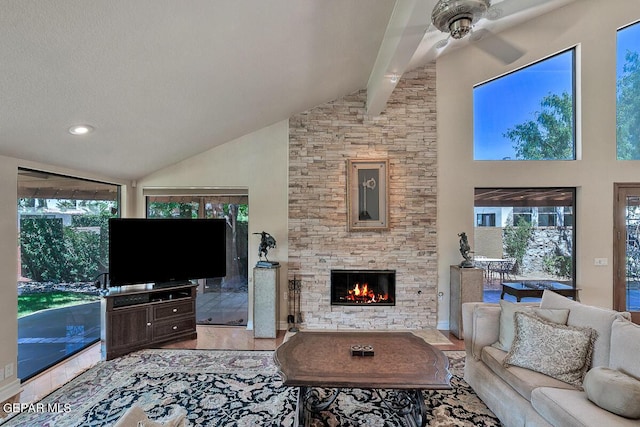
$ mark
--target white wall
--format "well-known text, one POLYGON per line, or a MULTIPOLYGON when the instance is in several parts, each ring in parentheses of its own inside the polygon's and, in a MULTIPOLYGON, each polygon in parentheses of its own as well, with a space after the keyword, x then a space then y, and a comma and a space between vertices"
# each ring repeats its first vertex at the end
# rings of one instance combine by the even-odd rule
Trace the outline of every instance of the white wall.
POLYGON ((445 293, 445 302, 438 307, 440 324, 448 320, 449 266, 460 261, 457 233, 467 231, 473 249, 474 201, 474 187, 530 187, 558 186, 577 187, 576 223, 577 227, 576 248, 577 286, 582 289, 580 294, 582 302, 612 308, 613 276, 612 268, 613 246, 613 182, 640 182, 640 163, 616 161, 616 30, 640 18, 640 0, 578 0, 572 4, 523 26, 505 31, 500 34, 528 53, 514 64, 506 66, 472 46, 451 53, 437 60, 438 83, 437 92, 439 164, 438 196, 439 290, 445 293), (580 160, 552 162, 513 162, 473 161, 473 86, 574 46, 578 46, 578 137, 580 160), (610 265, 594 267, 596 257, 608 258, 610 265))
POLYGON ((2 342, 0 349, 0 369, 4 370, 6 364, 13 363, 14 369, 14 375, 0 382, 0 401, 4 401, 18 391, 19 383, 16 376, 17 370, 17 210, 16 206, 17 192, 17 163, 15 159, 0 156, 0 237, 0 289, 0 335, 2 342))
MULTIPOLYGON (((246 188, 249 193, 249 266, 251 270, 258 260, 258 249, 260 238, 251 234, 265 231, 273 235, 277 242, 277 248, 269 250, 269 259, 281 262, 280 280, 281 300, 280 320, 286 328, 286 305, 282 295, 286 295, 287 284, 288 222, 288 119, 222 145, 158 171, 138 181, 136 187, 136 206, 134 216, 145 217, 144 189, 158 187, 178 188, 191 187, 246 188)), ((253 315, 252 311, 253 301, 252 271, 249 271, 249 317, 248 328, 252 326, 253 315)))

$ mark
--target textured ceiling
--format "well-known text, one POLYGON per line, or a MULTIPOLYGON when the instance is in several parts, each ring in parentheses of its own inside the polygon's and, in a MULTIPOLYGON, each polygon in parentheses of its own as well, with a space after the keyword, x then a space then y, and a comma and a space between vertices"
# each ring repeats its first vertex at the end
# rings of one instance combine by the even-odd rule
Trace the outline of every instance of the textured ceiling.
MULTIPOLYGON (((429 14, 436 0, 237 0, 229 1, 207 0, 3 0, 0 11, 0 155, 93 173, 120 180, 138 179, 154 171, 338 97, 365 88, 376 94, 381 110, 391 89, 383 84, 387 71, 393 68, 401 73, 436 58, 435 43, 447 36, 429 29, 429 14), (68 134, 69 126, 82 123, 96 127, 94 132, 81 138, 68 134)), ((527 13, 514 13, 514 23, 563 5, 573 0, 494 0, 494 6, 505 5, 510 10, 526 9, 527 13)))

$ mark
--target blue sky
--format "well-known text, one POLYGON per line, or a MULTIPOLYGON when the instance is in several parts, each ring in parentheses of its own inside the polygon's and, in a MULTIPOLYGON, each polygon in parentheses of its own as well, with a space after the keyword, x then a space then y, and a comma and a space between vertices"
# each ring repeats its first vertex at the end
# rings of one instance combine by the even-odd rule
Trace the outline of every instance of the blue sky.
POLYGON ((619 77, 622 73, 622 69, 624 64, 624 57, 627 50, 636 51, 640 50, 640 24, 635 24, 620 30, 618 33, 617 42, 617 74, 619 77))
POLYGON ((550 93, 559 94, 563 92, 572 93, 573 77, 572 69, 573 57, 573 51, 567 51, 474 88, 474 159, 479 160, 486 160, 515 159, 515 151, 512 146, 512 142, 503 136, 504 132, 518 124, 535 119, 535 112, 540 110, 540 103, 543 98, 550 93))
MULTIPOLYGON (((572 66, 573 52, 568 51, 476 87, 473 92, 474 112, 474 160, 485 160, 516 159, 512 141, 502 136, 508 129, 535 118, 535 112, 540 110, 540 103, 543 97, 551 93, 559 94, 565 91, 571 94, 573 82, 572 66)), ((618 77, 621 73, 626 50, 640 50, 640 23, 628 27, 618 32, 617 62, 616 66, 618 77)))

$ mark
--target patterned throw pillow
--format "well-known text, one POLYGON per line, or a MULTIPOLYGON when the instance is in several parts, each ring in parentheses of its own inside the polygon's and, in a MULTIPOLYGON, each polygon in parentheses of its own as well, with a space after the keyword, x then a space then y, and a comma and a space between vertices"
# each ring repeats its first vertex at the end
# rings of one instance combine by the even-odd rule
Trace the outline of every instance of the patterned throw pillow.
POLYGON ((520 312, 515 312, 515 328, 516 334, 511 348, 503 362, 506 367, 511 365, 526 368, 552 377, 581 389, 584 376, 590 367, 594 340, 595 342, 597 332, 591 328, 585 328, 562 325, 550 322, 531 314, 520 312))
POLYGON ((532 313, 544 319, 555 323, 566 324, 569 316, 569 309, 544 309, 527 305, 520 303, 515 303, 504 300, 500 300, 499 304, 501 309, 500 315, 499 332, 499 339, 491 346, 506 352, 510 351, 515 335, 515 318, 514 316, 516 312, 525 312, 532 313))

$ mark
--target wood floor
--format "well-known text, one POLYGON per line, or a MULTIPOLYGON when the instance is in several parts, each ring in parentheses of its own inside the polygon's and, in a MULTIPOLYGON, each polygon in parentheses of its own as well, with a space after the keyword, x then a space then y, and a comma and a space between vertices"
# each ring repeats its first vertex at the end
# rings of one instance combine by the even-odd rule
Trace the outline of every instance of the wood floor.
MULTIPOLYGON (((248 330, 243 327, 222 327, 206 325, 197 326, 198 338, 195 340, 189 340, 163 346, 163 348, 206 349, 247 350, 273 350, 283 342, 286 331, 278 331, 276 339, 254 338, 252 330, 248 330)), ((22 385, 22 391, 15 401, 23 403, 35 402, 39 400, 97 363, 101 359, 99 342, 89 348, 79 353, 56 366, 34 377, 22 385)), ((452 344, 439 344, 435 346, 443 350, 464 350, 464 342, 458 339, 448 331, 440 331, 450 340, 452 344)))

